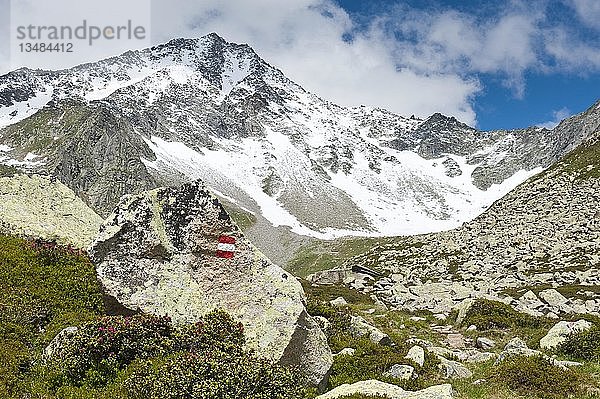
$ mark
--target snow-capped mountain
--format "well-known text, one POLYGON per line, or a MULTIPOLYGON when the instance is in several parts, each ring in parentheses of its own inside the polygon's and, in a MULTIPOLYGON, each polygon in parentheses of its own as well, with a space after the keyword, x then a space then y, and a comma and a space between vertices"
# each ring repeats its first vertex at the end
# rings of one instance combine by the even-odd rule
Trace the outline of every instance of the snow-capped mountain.
POLYGON ((166 183, 202 178, 220 197, 273 226, 282 226, 298 234, 321 238, 331 238, 343 235, 399 235, 432 232, 453 228, 473 218, 520 183, 549 166, 585 139, 590 132, 577 128, 578 118, 570 118, 553 130, 534 127, 522 130, 482 132, 438 113, 424 120, 367 107, 343 108, 304 90, 262 59, 249 46, 229 43, 214 33, 198 39, 176 39, 159 46, 60 71, 18 70, 0 77, 0 164, 54 174, 101 214, 107 214, 124 193, 134 193, 166 183))

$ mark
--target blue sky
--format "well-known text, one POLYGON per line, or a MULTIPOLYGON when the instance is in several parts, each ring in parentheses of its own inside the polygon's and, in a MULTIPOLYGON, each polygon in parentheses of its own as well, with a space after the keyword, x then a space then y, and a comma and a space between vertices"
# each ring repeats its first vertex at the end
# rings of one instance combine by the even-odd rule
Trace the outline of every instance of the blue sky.
MULTIPOLYGON (((600 0, 500 0, 496 1, 392 0, 149 0, 151 5, 151 44, 160 44, 176 37, 196 37, 215 32, 232 42, 249 44, 266 61, 279 68, 294 81, 321 97, 346 106, 367 105, 387 109, 402 115, 426 117, 436 111, 455 116, 462 121, 482 129, 515 128, 533 125, 553 126, 558 120, 584 110, 600 98, 600 0)), ((0 0, 0 36, 9 36, 8 0, 0 0)), ((11 69, 7 40, 0 40, 0 74, 11 69)), ((93 61, 123 52, 99 47, 84 61, 93 61)), ((71 66, 65 58, 58 56, 51 68, 71 66)), ((117 17, 135 19, 139 17, 135 12, 123 11, 117 17)), ((31 0, 13 0, 13 2, 36 4, 31 0)), ((63 16, 72 11, 65 9, 56 11, 63 16)), ((117 22, 106 18, 98 23, 117 22)), ((41 13, 44 20, 50 19, 47 13, 41 13)))
MULTIPOLYGON (((440 18, 444 15, 454 15, 453 22, 458 25, 463 21, 470 21, 482 25, 493 25, 512 12, 516 15, 525 15, 525 21, 534 20, 534 31, 529 33, 535 36, 536 43, 532 43, 532 51, 537 55, 531 62, 512 71, 506 70, 487 71, 466 67, 461 76, 475 78, 480 84, 479 90, 472 96, 471 101, 476 117, 478 127, 483 129, 516 128, 546 122, 548 126, 569 115, 582 112, 600 98, 600 75, 598 54, 600 39, 600 0, 532 1, 529 5, 516 1, 476 1, 472 0, 454 1, 427 0, 415 1, 374 0, 370 1, 336 0, 337 4, 345 10, 357 23, 353 32, 347 35, 346 40, 352 40, 353 35, 369 29, 374 20, 391 15, 391 19, 400 12, 433 14, 440 18), (577 65, 561 65, 561 61, 547 52, 544 48, 548 32, 561 31, 574 46, 589 45, 588 53, 595 53, 596 61, 577 65), (512 84, 506 80, 514 79, 519 82, 512 84)), ((412 37, 396 27, 390 27, 399 42, 406 40, 418 48, 425 33, 420 37, 412 37)), ((573 53, 572 64, 577 64, 578 53, 573 53)), ((399 59, 399 67, 405 66, 399 59)), ((432 45, 427 43, 422 46, 432 45)))

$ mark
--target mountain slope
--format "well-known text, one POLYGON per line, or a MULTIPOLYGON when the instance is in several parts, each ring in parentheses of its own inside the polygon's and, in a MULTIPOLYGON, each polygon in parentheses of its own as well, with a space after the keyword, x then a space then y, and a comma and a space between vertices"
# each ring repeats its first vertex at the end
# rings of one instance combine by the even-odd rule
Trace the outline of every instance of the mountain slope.
MULTIPOLYGON (((600 146, 600 102, 570 126, 592 133, 590 138, 542 174, 535 176, 495 203, 483 214, 456 230, 406 238, 397 243, 377 247, 348 261, 348 265, 373 267, 393 273, 376 284, 375 289, 384 300, 396 306, 446 311, 466 297, 493 294, 519 296, 532 287, 536 291, 553 286, 574 301, 568 309, 582 311, 600 311, 600 292, 600 146)), ((527 307, 527 303, 513 302, 518 306, 527 307)))
POLYGON ((553 130, 534 128, 511 131, 479 132, 450 117, 436 114, 424 120, 399 116, 386 111, 366 107, 344 108, 320 99, 285 77, 282 72, 266 63, 248 46, 229 43, 214 34, 197 39, 176 39, 166 44, 62 71, 17 70, 0 79, 0 162, 56 175, 102 215, 107 215, 123 193, 137 193, 166 183, 173 184, 201 177, 224 201, 257 219, 258 232, 249 231, 252 240, 268 234, 289 242, 298 234, 319 238, 331 238, 349 234, 373 236, 423 233, 453 228, 477 215, 524 180, 547 167, 586 138, 586 132, 566 122, 553 130))

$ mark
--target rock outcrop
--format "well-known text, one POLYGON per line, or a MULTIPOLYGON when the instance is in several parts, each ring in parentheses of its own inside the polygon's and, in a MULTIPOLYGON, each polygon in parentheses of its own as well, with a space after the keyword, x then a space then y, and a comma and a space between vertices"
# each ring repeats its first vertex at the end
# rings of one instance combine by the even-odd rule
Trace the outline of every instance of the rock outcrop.
POLYGON ((68 244, 80 248, 86 248, 93 240, 103 219, 90 208, 69 188, 56 180, 36 175, 16 174, 10 177, 0 177, 0 232, 24 236, 36 237, 48 240, 55 240, 61 244, 68 244))
POLYGON ((129 308, 172 317, 175 322, 194 322, 202 315, 216 308, 221 308, 243 322, 249 346, 263 356, 286 365, 298 365, 312 384, 324 387, 333 358, 323 333, 314 319, 307 314, 304 304, 305 298, 301 285, 294 277, 270 261, 246 239, 218 201, 200 181, 176 187, 158 189, 133 196, 125 196, 101 227, 99 234, 89 250, 91 258, 97 266, 98 276, 108 293, 129 308))

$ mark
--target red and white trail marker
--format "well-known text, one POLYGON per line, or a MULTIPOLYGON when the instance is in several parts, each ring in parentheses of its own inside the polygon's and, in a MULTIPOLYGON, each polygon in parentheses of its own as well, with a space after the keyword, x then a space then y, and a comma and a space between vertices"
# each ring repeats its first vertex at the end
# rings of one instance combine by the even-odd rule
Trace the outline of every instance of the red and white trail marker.
POLYGON ((234 237, 223 235, 221 235, 218 242, 216 256, 223 258, 233 258, 236 247, 235 246, 236 239, 234 237))

